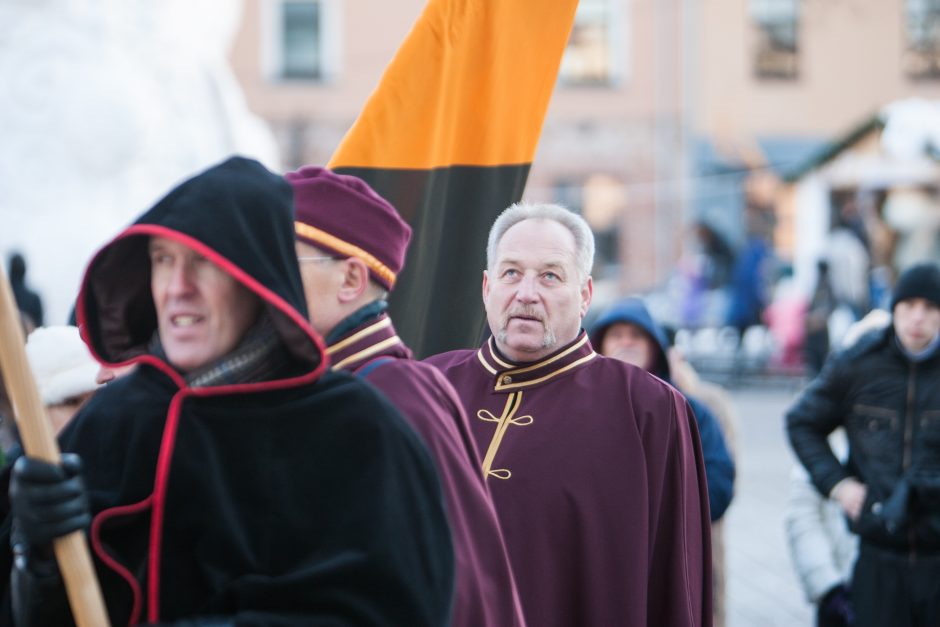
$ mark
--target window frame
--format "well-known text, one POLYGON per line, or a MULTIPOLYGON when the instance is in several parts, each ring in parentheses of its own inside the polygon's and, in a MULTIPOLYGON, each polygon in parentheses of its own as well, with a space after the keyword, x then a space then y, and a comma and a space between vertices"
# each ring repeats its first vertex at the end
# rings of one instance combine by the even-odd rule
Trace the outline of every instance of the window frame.
POLYGON ((940 0, 904 0, 902 17, 904 48, 902 52, 902 70, 905 76, 912 80, 940 80, 940 0), (918 27, 919 37, 912 37, 912 26, 918 27), (913 5, 921 5, 918 12, 912 16, 913 5), (930 32, 931 26, 935 34, 931 41, 930 32), (933 22, 930 26, 926 25, 928 21, 933 22))
POLYGON ((748 14, 754 37, 751 53, 751 68, 754 78, 761 81, 768 80, 792 81, 800 79, 800 62, 801 4, 800 0, 748 0, 748 14), (782 26, 792 28, 792 44, 777 45, 785 39, 774 32, 782 26), (777 15, 773 17, 774 7, 777 7, 777 15), (779 65, 779 69, 773 69, 774 62, 779 65))
POLYGON ((629 78, 629 69, 631 65, 630 48, 627 41, 629 29, 629 3, 618 2, 614 0, 581 0, 572 30, 572 34, 578 25, 579 14, 583 8, 596 5, 606 10, 607 66, 607 75, 605 79, 592 80, 588 78, 582 79, 575 78, 565 72, 565 62, 569 54, 570 38, 566 45, 558 75, 558 83, 566 88, 602 88, 617 87, 625 83, 629 78))
POLYGON ((261 0, 262 45, 261 50, 263 74, 269 83, 315 85, 333 83, 341 73, 340 55, 342 31, 342 13, 340 0, 261 0), (288 76, 285 71, 284 45, 284 9, 287 3, 319 5, 319 54, 320 60, 318 76, 288 76))

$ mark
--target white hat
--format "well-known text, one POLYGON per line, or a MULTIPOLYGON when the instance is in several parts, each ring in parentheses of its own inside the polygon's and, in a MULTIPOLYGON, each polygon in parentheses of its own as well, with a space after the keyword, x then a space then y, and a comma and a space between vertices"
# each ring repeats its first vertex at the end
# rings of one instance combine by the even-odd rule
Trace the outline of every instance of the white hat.
POLYGON ((44 404, 48 406, 61 403, 67 399, 97 389, 96 377, 100 367, 91 355, 87 347, 81 338, 77 326, 51 326, 37 328, 29 335, 26 346, 26 352, 44 404))

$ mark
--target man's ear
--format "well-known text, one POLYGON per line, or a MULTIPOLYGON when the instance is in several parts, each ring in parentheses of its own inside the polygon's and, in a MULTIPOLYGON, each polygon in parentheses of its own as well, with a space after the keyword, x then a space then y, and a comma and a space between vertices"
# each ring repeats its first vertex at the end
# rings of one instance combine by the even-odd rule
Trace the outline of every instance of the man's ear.
POLYGON ((581 295, 581 300, 580 315, 582 319, 585 317, 591 302, 593 294, 593 286, 592 277, 589 276, 581 290, 580 297, 581 295))
POLYGON ((341 261, 343 269, 343 279, 337 294, 338 299, 342 303, 349 303, 357 300, 365 293, 369 283, 369 273, 368 268, 361 259, 354 257, 350 257, 341 261))
POLYGON ((489 289, 488 280, 488 274, 486 270, 483 271, 482 290, 482 295, 484 303, 487 301, 489 289))

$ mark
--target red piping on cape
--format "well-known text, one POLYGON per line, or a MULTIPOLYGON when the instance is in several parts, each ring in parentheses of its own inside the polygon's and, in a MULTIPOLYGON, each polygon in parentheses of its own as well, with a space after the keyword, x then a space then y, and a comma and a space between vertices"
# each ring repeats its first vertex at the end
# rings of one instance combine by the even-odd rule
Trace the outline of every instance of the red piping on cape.
POLYGON ((169 407, 167 421, 165 426, 158 459, 153 497, 153 510, 151 522, 148 568, 148 602, 147 606, 148 622, 159 622, 160 556, 161 558, 162 528, 168 477, 180 414, 180 407, 187 394, 183 391, 174 396, 169 407))
POLYGON ((131 614, 128 622, 128 626, 136 625, 140 618, 142 595, 139 583, 133 575, 121 564, 107 552, 102 543, 100 536, 101 526, 111 518, 139 513, 147 509, 151 506, 153 495, 136 504, 114 507, 100 512, 94 517, 91 528, 91 540, 93 549, 101 561, 127 582, 131 589, 133 601, 131 614))
MULTIPOLYGON (((196 389, 188 388, 184 378, 169 364, 151 355, 144 355, 116 364, 111 364, 96 353, 91 344, 87 342, 92 353, 99 362, 110 365, 124 365, 134 363, 147 363, 168 375, 180 389, 171 401, 159 453, 152 499, 152 514, 148 555, 147 610, 148 622, 158 622, 160 613, 160 560, 166 495, 182 402, 188 396, 202 397, 240 393, 257 393, 293 387, 313 382, 325 372, 329 364, 323 340, 312 328, 300 313, 279 296, 213 249, 185 234, 162 226, 150 224, 138 224, 128 228, 97 253, 85 271, 77 307, 80 327, 85 328, 85 287, 88 283, 90 269, 104 250, 117 241, 135 235, 161 236, 182 243, 216 264, 298 325, 313 343, 321 357, 320 363, 311 372, 292 378, 254 383, 227 385, 196 389)), ((134 580, 130 587, 139 594, 139 585, 130 573, 113 560, 106 560, 102 556, 103 561, 123 578, 134 580)))

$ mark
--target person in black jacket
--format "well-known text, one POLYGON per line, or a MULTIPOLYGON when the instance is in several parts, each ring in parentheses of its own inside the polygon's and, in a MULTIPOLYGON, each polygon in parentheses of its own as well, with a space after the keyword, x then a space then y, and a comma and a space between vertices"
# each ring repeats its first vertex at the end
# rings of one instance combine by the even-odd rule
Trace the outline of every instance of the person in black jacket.
POLYGON ((12 253, 9 259, 9 280, 17 306, 23 317, 27 335, 31 330, 44 325, 44 316, 42 298, 26 284, 26 276, 27 266, 24 257, 19 253, 12 253))
POLYGON ((934 264, 921 264, 908 269, 899 278, 892 297, 892 325, 866 334, 851 347, 830 357, 823 370, 785 414, 790 443, 820 493, 839 502, 848 517, 851 530, 860 536, 860 551, 851 582, 857 626, 917 626, 940 625, 940 384, 940 270, 934 264), (838 426, 845 426, 849 442, 849 457, 844 465, 839 462, 825 438, 838 426))
POLYGON ((294 245, 292 190, 286 182, 254 161, 234 157, 184 182, 100 251, 91 261, 79 299, 78 318, 94 356, 107 365, 138 364, 133 372, 100 389, 59 437, 65 456, 60 467, 22 456, 13 467, 10 480, 12 574, 10 606, 0 623, 43 626, 71 624, 59 575, 49 551, 52 538, 90 526, 90 543, 112 625, 148 623, 215 626, 372 625, 444 626, 449 619, 454 574, 453 553, 438 479, 429 453, 398 412, 366 383, 349 374, 328 371, 323 340, 310 328, 294 245))

